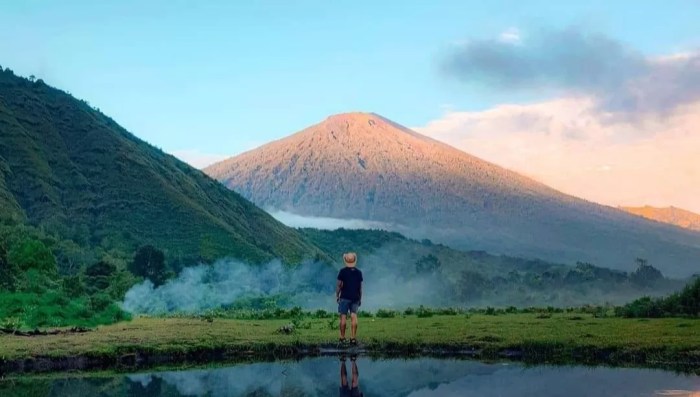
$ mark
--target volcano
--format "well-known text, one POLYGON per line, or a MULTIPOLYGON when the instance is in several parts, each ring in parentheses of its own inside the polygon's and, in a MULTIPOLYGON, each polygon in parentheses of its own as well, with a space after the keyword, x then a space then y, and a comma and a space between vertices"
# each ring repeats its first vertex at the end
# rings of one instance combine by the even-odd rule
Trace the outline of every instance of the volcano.
POLYGON ((567 263, 584 262, 625 270, 635 268, 635 258, 645 258, 669 275, 684 276, 700 270, 700 233, 652 222, 611 207, 601 205, 565 194, 534 180, 481 159, 418 133, 376 114, 370 113, 346 113, 332 116, 321 122, 283 139, 275 141, 208 167, 205 172, 268 211, 283 211, 302 216, 357 219, 375 222, 415 238, 426 238, 460 248, 544 259, 567 263))

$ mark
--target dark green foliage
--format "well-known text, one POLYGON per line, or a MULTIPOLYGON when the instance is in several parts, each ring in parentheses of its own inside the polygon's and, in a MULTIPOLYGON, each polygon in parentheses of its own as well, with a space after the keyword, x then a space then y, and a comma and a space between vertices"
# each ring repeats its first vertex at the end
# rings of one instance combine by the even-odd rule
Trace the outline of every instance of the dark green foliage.
POLYGON ((491 283, 480 273, 472 271, 462 271, 459 283, 460 285, 460 296, 466 301, 480 298, 487 290, 491 288, 491 283))
POLYGON ((14 245, 8 255, 8 260, 18 267, 20 271, 25 272, 32 270, 48 275, 52 275, 57 272, 57 268, 55 259, 51 251, 40 241, 28 239, 14 245))
POLYGON ((422 318, 432 317, 434 314, 433 310, 429 308, 425 307, 421 305, 416 311, 416 313, 417 317, 422 318))
POLYGON ((422 257, 416 262, 415 268, 417 273, 431 273, 435 272, 440 271, 441 267, 441 262, 436 256, 432 254, 427 255, 422 257))
POLYGON ((166 266, 164 253, 151 245, 146 245, 138 249, 132 261, 128 266, 128 270, 135 275, 148 279, 156 286, 162 285, 170 276, 172 274, 166 266))
POLYGON ((130 317, 116 306, 111 299, 107 302, 102 302, 98 305, 93 306, 87 298, 78 298, 72 299, 58 291, 46 291, 40 294, 34 293, 0 293, 0 319, 9 320, 17 322, 19 328, 53 327, 68 326, 93 326, 101 324, 108 324, 128 319, 130 317))
POLYGON ((195 169, 130 134, 111 119, 87 104, 38 80, 34 82, 16 76, 9 70, 0 73, 0 218, 10 219, 19 224, 32 224, 59 243, 52 246, 62 273, 76 274, 81 267, 95 262, 108 252, 123 256, 130 255, 139 245, 151 244, 164 250, 168 256, 201 259, 207 262, 227 255, 256 264, 280 257, 285 263, 296 263, 315 256, 326 259, 326 255, 309 243, 294 230, 286 227, 242 197, 195 169))
POLYGON ((396 316, 397 314, 394 310, 379 309, 375 314, 377 318, 392 318, 396 316))
POLYGON ((85 285, 88 291, 92 294, 99 291, 105 291, 111 286, 114 275, 116 272, 116 266, 104 261, 100 261, 88 266, 85 270, 85 285))
MULTIPOLYGON (((51 251, 43 241, 39 240, 31 233, 25 233, 19 228, 17 234, 0 234, 0 290, 0 323, 17 328, 54 327, 71 325, 90 326, 124 320, 129 318, 114 302, 122 297, 117 295, 114 285, 122 285, 113 281, 117 272, 115 266, 105 262, 99 262, 87 267, 84 273, 85 284, 79 274, 62 276, 57 273, 56 261, 51 251), (87 297, 88 292, 95 295, 87 297)), ((46 240, 50 245, 52 240, 46 240)))
POLYGON ((82 281, 78 275, 72 276, 67 276, 63 278, 63 290, 68 297, 74 298, 79 297, 87 293, 85 286, 82 281))
POLYGON ((6 249, 4 245, 0 244, 0 291, 3 290, 12 291, 15 289, 16 281, 17 274, 19 273, 19 269, 13 264, 8 260, 7 255, 6 249))
POLYGON ((663 279, 663 275, 659 270, 648 264, 646 260, 639 258, 635 261, 637 261, 638 267, 636 271, 630 274, 630 280, 634 283, 640 286, 647 287, 654 285, 657 282, 663 279))
MULTIPOLYGON (((398 233, 379 230, 360 230, 344 229, 342 228, 332 231, 307 228, 299 230, 305 235, 317 246, 325 252, 329 253, 336 262, 341 262, 343 253, 350 251, 357 252, 361 262, 363 254, 373 252, 388 244, 405 241, 408 239, 398 233)), ((358 266, 363 265, 359 261, 358 266)))
MULTIPOLYGON (((617 283, 626 281, 627 275, 625 272, 599 267, 589 263, 578 262, 575 267, 575 268, 569 271, 564 278, 563 281, 570 284, 594 281, 601 281, 617 283)), ((552 278, 552 282, 556 279, 552 278)))
POLYGON ((621 307, 616 308, 615 312, 617 316, 636 318, 647 318, 670 317, 682 316, 685 317, 700 317, 700 278, 696 278, 681 291, 664 298, 659 298, 643 297, 621 307))

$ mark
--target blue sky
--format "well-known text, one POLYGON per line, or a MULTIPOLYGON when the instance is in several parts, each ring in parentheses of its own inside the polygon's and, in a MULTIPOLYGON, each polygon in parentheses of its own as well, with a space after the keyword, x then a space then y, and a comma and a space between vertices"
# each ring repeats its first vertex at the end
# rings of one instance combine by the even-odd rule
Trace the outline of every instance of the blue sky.
POLYGON ((6 0, 0 4, 0 64, 26 76, 32 74, 96 106, 139 137, 170 152, 193 150, 205 153, 234 154, 291 133, 335 113, 350 111, 374 111, 407 126, 420 126, 440 117, 447 110, 480 111, 504 103, 526 103, 546 99, 547 93, 527 91, 505 92, 451 79, 440 72, 442 59, 456 46, 468 41, 493 39, 510 30, 524 37, 541 29, 563 29, 574 26, 601 33, 648 56, 694 51, 700 43, 700 1, 679 1, 361 1, 343 2, 321 1, 62 1, 6 0))

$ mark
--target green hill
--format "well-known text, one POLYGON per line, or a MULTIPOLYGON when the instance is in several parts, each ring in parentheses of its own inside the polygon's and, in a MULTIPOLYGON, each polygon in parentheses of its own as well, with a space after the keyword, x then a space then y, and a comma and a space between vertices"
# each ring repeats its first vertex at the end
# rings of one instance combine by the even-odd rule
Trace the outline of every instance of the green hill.
POLYGON ((132 254, 138 245, 151 244, 165 251, 169 257, 184 260, 212 259, 229 256, 253 262, 261 262, 277 257, 291 264, 323 254, 296 231, 286 227, 248 201, 192 167, 139 139, 87 103, 44 83, 19 77, 9 70, 0 71, 0 217, 13 223, 31 224, 49 235, 57 236, 86 251, 132 254))

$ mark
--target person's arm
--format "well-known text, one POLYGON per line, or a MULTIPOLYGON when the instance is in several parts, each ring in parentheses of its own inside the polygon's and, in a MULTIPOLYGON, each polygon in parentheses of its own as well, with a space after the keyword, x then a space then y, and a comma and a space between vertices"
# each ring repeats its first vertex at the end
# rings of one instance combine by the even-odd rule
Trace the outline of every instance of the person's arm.
POLYGON ((343 283, 341 280, 337 280, 336 293, 336 301, 339 301, 340 299, 340 294, 342 287, 343 283))
POLYGON ((360 278, 359 297, 359 301, 358 302, 360 306, 361 304, 363 292, 363 283, 364 279, 361 270, 360 272, 360 278))

